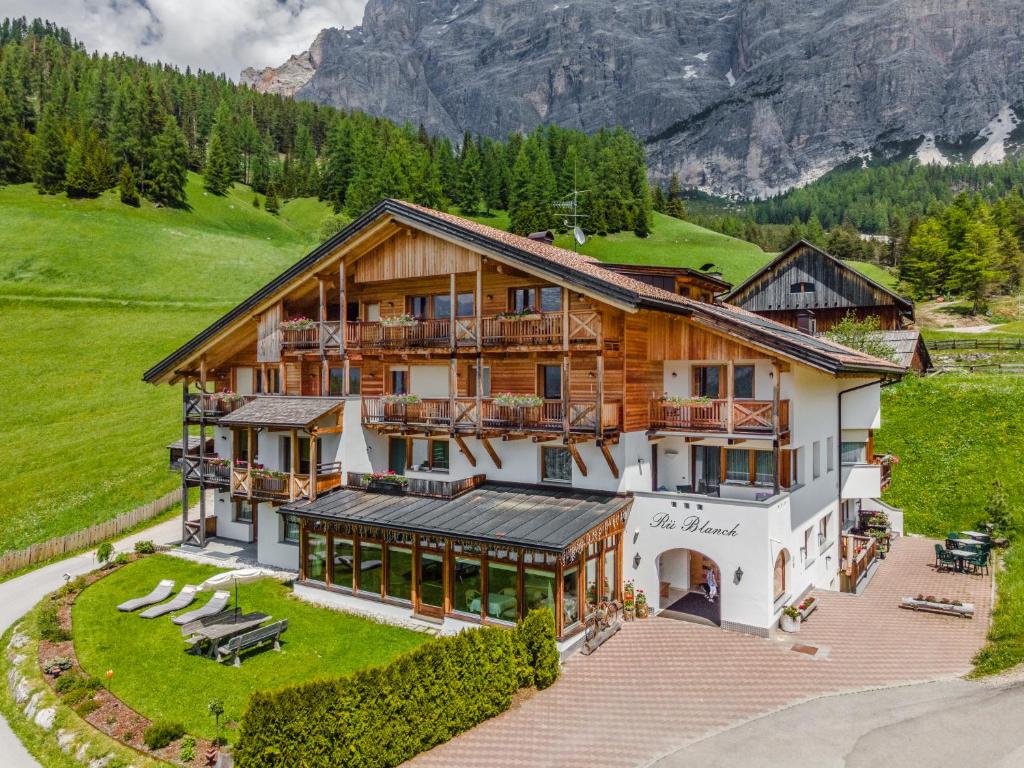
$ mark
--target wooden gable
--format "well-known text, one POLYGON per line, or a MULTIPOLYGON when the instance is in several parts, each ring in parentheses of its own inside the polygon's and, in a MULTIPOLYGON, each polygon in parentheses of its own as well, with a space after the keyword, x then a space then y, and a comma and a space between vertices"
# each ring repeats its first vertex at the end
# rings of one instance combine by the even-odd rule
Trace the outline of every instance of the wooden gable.
POLYGON ((354 276, 356 283, 378 282, 425 277, 438 276, 475 271, 480 265, 480 255, 468 249, 424 232, 409 229, 401 231, 373 248, 355 262, 354 276))

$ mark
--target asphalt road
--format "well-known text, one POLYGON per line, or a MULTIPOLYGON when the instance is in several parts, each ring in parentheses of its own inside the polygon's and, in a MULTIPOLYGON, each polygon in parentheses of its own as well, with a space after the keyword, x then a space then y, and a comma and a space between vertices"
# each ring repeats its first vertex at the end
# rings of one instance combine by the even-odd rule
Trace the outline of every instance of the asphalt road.
POLYGON ((907 768, 945 766, 985 766, 989 768, 1016 768, 1024 764, 1024 675, 1018 673, 1014 679, 997 682, 943 681, 817 699, 771 714, 714 735, 664 757, 651 765, 656 768, 767 768, 799 766, 818 768, 907 768))
MULTIPOLYGON (((0 584, 0 635, 25 614, 45 595, 64 584, 64 575, 77 576, 96 568, 93 550, 84 554, 60 561, 0 584)), ((0 716, 0 765, 4 768, 41 768, 10 729, 5 719, 0 716)), ((132 535, 115 543, 115 551, 128 551, 133 548, 135 541, 149 539, 158 544, 174 543, 180 540, 180 520, 173 519, 132 535)))

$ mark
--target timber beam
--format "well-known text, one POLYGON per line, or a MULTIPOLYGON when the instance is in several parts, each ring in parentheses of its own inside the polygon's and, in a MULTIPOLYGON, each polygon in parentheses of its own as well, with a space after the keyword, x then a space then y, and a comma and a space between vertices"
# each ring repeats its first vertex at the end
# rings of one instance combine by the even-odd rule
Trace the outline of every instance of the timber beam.
POLYGON ((567 447, 572 457, 583 477, 587 477, 588 471, 586 466, 575 444, 576 443, 569 443, 567 447))
POLYGON ((500 458, 494 449, 488 437, 484 436, 478 438, 491 459, 494 465, 498 470, 502 469, 502 463, 500 458))
POLYGON ((599 447, 612 474, 615 479, 619 479, 619 470, 611 453, 607 445, 603 442, 599 442, 599 447))
POLYGON ((454 439, 460 451, 466 458, 469 462, 471 466, 475 468, 477 464, 476 458, 472 453, 461 435, 455 434, 454 439))

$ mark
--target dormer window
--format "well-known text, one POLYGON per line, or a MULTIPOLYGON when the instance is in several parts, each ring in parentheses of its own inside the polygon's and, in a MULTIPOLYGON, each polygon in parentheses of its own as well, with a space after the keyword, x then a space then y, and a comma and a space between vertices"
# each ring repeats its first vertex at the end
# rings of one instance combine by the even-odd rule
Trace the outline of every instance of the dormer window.
POLYGON ((791 284, 790 293, 811 293, 815 292, 815 286, 813 282, 798 282, 791 284))

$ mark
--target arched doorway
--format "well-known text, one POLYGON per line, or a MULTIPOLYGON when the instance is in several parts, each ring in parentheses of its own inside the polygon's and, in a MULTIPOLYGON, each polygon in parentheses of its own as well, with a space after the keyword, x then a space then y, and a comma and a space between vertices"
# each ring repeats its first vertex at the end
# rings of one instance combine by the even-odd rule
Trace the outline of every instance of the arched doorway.
POLYGON ((789 558, 789 554, 786 549, 782 549, 775 560, 773 576, 773 602, 777 602, 786 594, 787 588, 787 573, 789 558))
POLYGON ((664 551, 658 558, 660 616, 699 623, 721 626, 721 595, 722 583, 719 565, 697 550, 678 548, 664 551))

